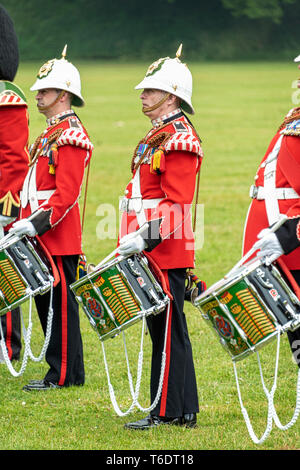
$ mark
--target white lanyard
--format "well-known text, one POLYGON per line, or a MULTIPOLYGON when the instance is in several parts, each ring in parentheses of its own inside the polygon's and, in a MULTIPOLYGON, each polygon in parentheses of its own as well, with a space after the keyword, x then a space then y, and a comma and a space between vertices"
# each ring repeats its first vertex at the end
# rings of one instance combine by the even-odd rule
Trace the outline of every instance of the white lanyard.
POLYGON ((22 208, 26 207, 28 202, 30 203, 31 211, 32 212, 34 212, 38 207, 38 203, 36 183, 36 170, 37 160, 35 163, 29 170, 24 181, 24 182, 21 195, 21 202, 22 208))
POLYGON ((132 195, 131 197, 132 207, 136 214, 137 220, 140 227, 145 224, 147 220, 146 218, 142 199, 140 183, 140 166, 139 166, 136 171, 134 176, 132 180, 132 195))
POLYGON ((269 225, 273 224, 279 219, 280 213, 277 195, 276 194, 276 170, 278 155, 281 146, 283 135, 281 135, 275 144, 273 149, 268 156, 265 163, 264 177, 265 199, 265 203, 266 209, 269 225))

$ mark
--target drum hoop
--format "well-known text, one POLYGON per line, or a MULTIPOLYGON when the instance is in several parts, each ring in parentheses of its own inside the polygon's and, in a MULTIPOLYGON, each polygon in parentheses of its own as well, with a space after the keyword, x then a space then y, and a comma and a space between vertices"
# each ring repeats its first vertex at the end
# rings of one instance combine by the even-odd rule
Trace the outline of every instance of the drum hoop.
MULTIPOLYGON (((73 290, 83 285, 88 279, 91 283, 91 278, 96 274, 100 274, 106 271, 112 267, 120 264, 120 262, 126 259, 122 256, 118 256, 104 265, 99 267, 97 270, 92 271, 71 284, 73 290)), ((146 272, 155 286, 157 291, 161 290, 168 296, 169 296, 165 289, 161 286, 157 280, 149 267, 147 260, 151 263, 153 261, 146 256, 139 254, 137 256, 143 267, 146 272)), ((122 272, 128 282, 126 275, 122 270, 122 272)), ((119 266, 118 270, 120 271, 119 266)), ((131 288, 133 291, 132 285, 131 288)))
POLYGON ((23 296, 19 299, 13 302, 8 305, 5 299, 5 296, 1 297, 6 306, 1 309, 0 316, 17 307, 27 300, 32 296, 33 296, 47 292, 50 289, 54 279, 49 270, 43 261, 35 250, 30 240, 26 236, 25 241, 23 240, 24 244, 41 267, 43 271, 49 277, 49 281, 45 281, 45 284, 43 288, 32 289, 28 281, 15 262, 8 249, 20 240, 16 240, 12 243, 7 245, 2 251, 10 262, 25 286, 25 292, 23 296))
MULTIPOLYGON (((249 262, 241 267, 237 273, 229 278, 227 282, 225 281, 227 280, 226 276, 217 282, 207 289, 195 299, 194 304, 196 306, 201 305, 205 301, 208 296, 215 295, 218 293, 222 292, 222 290, 230 287, 236 283, 243 279, 248 275, 252 273, 257 267, 264 264, 260 259, 256 259, 258 260, 253 260, 249 262)), ((274 268, 273 264, 270 265, 274 268)))
POLYGON ((95 275, 95 274, 99 274, 98 275, 117 264, 120 260, 124 259, 122 256, 118 256, 112 260, 96 269, 94 271, 88 272, 83 276, 79 279, 73 283, 71 285, 72 290, 77 288, 86 283, 87 278, 90 282, 95 275))

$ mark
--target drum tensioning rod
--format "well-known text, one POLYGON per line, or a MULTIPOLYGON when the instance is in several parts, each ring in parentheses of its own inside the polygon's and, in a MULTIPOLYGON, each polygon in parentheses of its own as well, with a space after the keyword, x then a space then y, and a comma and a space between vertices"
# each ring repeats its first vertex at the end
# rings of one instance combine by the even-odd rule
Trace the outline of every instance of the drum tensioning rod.
MULTIPOLYGON (((283 333, 290 330, 297 329, 297 325, 300 321, 300 315, 295 313, 289 303, 285 304, 286 309, 293 318, 283 325, 280 324, 278 319, 269 306, 265 303, 263 298, 251 281, 245 279, 247 285, 252 292, 257 298, 261 303, 263 303, 267 311, 270 316, 275 322, 279 327, 283 333)), ((284 285, 280 280, 279 275, 277 279, 286 293, 289 293, 284 285)), ((271 271, 274 273, 274 277, 276 277, 275 271, 271 271)))
MULTIPOLYGON (((291 300, 292 303, 299 306, 300 305, 300 301, 296 295, 291 289, 287 283, 284 280, 280 274, 278 270, 275 266, 272 266, 272 272, 277 280, 285 291, 289 296, 291 300)), ((294 314, 298 317, 299 317, 299 314, 294 314)))

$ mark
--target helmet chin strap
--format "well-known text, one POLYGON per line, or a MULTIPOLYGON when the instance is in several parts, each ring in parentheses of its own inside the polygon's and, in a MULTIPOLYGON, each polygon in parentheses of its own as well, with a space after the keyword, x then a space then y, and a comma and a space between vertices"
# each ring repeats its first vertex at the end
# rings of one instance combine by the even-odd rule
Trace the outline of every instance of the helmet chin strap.
POLYGON ((47 110, 56 104, 61 98, 65 92, 65 90, 61 90, 57 97, 52 103, 47 106, 42 106, 38 104, 37 105, 39 111, 45 111, 47 110))
POLYGON ((152 106, 148 107, 143 106, 142 111, 143 113, 147 113, 152 111, 156 109, 162 105, 169 97, 172 94, 170 93, 166 93, 164 97, 158 102, 152 106))

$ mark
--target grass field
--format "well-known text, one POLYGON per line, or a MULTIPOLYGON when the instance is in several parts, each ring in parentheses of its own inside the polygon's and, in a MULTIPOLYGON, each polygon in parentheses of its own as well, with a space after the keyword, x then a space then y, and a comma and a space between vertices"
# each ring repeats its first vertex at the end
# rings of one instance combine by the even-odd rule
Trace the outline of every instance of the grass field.
MULTIPOLYGON (((131 432, 123 429, 123 423, 144 416, 138 410, 128 417, 116 416, 110 401, 100 341, 81 311, 81 322, 85 356, 86 382, 85 387, 75 387, 42 393, 24 393, 21 387, 33 378, 42 378, 47 369, 46 363, 29 362, 25 373, 19 378, 12 377, 5 365, 0 365, 0 449, 13 450, 72 450, 77 449, 92 450, 205 450, 299 449, 299 422, 285 432, 274 427, 268 439, 260 446, 255 445, 249 436, 239 404, 231 358, 221 347, 195 307, 187 303, 186 312, 194 354, 200 405, 197 430, 172 427, 161 427, 144 432, 131 432)), ((243 225, 249 202, 248 191, 259 163, 273 134, 290 108, 294 106, 291 100, 293 80, 297 78, 297 68, 291 63, 190 64, 194 79, 193 103, 197 113, 192 119, 202 139, 205 156, 201 174, 200 203, 204 205, 204 247, 196 252, 197 265, 196 274, 210 285, 220 279, 240 259, 243 225)), ((129 166, 133 149, 149 128, 149 122, 142 114, 137 92, 134 87, 143 77, 148 64, 83 63, 78 65, 81 71, 86 107, 77 111, 86 127, 95 146, 91 168, 84 231, 84 248, 89 262, 97 263, 115 248, 116 232, 108 232, 109 239, 98 239, 106 207, 116 228, 118 221, 117 213, 118 201, 130 177, 129 166)), ((238 364, 243 400, 258 438, 265 431, 267 415, 267 402, 261 386, 256 357, 252 356, 238 364)), ((277 411, 283 424, 290 420, 295 409, 297 368, 292 359, 285 335, 281 341, 278 387, 275 397, 277 411)), ((117 399, 122 409, 126 410, 131 403, 121 336, 104 343, 117 399)), ((27 94, 30 114, 30 143, 44 128, 44 117, 35 110, 34 94, 29 89, 41 64, 27 64, 20 67, 16 81, 27 94)), ((137 325, 126 332, 128 352, 134 375, 137 364, 141 325, 137 325)), ((267 385, 272 384, 275 360, 275 342, 261 350, 261 359, 267 385)), ((150 340, 145 336, 144 366, 140 403, 148 407, 150 340)), ((33 349, 37 355, 43 342, 38 319, 34 314, 33 349)), ((21 365, 14 363, 17 371, 21 365)))

